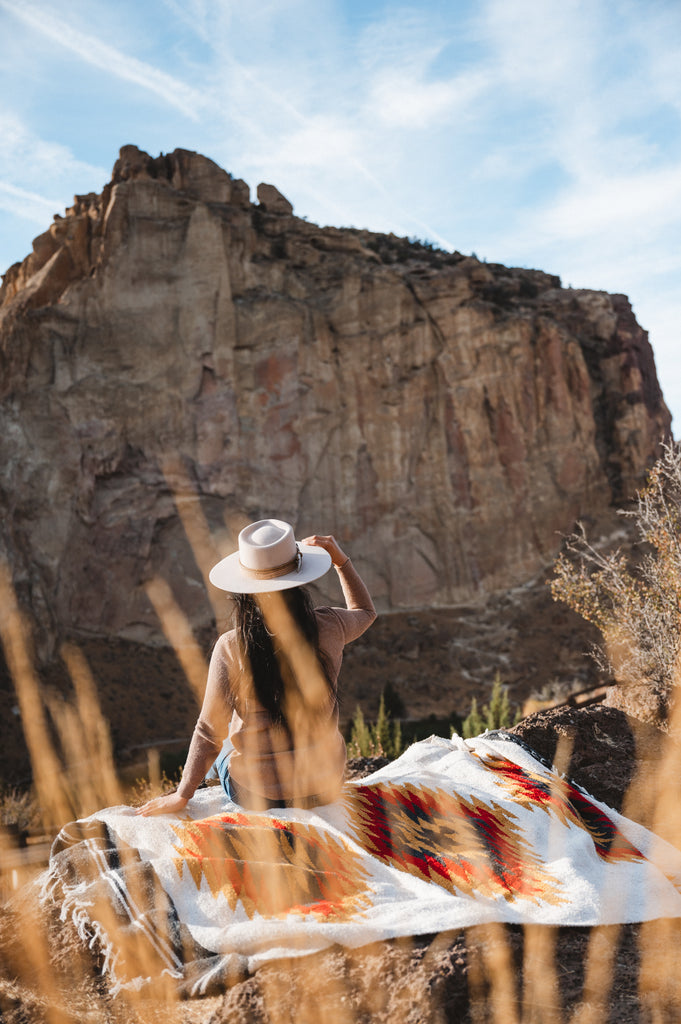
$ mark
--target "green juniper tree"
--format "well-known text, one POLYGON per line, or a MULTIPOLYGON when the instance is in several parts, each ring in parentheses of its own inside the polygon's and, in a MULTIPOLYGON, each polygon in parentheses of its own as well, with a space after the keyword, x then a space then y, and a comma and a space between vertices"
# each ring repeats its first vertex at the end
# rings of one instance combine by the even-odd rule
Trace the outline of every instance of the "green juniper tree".
MULTIPOLYGON (((470 738, 478 735, 487 730, 508 728, 517 723, 521 716, 519 708, 513 713, 510 704, 507 688, 502 685, 500 674, 497 672, 494 679, 490 701, 479 710, 476 698, 472 699, 470 711, 462 724, 461 733, 464 738, 470 738)), ((458 731, 453 728, 452 733, 458 731)))
POLYGON ((373 724, 367 724, 360 706, 357 706, 352 724, 348 751, 349 757, 366 757, 385 756, 391 758, 397 758, 403 749, 400 721, 391 721, 390 713, 386 710, 385 694, 381 694, 377 721, 373 724))

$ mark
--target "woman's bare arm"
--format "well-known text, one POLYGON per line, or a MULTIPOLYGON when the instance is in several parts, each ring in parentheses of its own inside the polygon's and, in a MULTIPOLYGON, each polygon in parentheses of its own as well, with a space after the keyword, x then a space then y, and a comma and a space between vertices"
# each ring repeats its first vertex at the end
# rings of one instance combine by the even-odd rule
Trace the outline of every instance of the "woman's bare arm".
POLYGON ((194 730, 181 781, 176 792, 152 799, 136 810, 136 814, 144 816, 169 813, 177 813, 184 808, 193 795, 220 751, 223 740, 228 733, 232 710, 229 698, 229 686, 226 650, 227 635, 223 634, 218 640, 211 656, 206 689, 201 711, 194 730))

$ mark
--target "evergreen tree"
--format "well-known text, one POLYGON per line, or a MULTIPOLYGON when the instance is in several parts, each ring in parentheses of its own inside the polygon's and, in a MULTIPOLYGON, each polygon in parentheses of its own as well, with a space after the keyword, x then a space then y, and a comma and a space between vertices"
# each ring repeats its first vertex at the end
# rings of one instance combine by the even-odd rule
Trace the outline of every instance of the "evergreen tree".
MULTIPOLYGON (((479 712, 476 698, 472 698, 470 712, 463 722, 461 732, 464 738, 471 738, 480 734, 486 730, 492 730, 508 728, 517 723, 521 717, 519 708, 513 715, 510 704, 507 688, 502 685, 500 674, 497 672, 494 679, 490 701, 479 712)), ((454 727, 452 733, 457 731, 454 727)))
POLYGON ((378 715, 373 731, 373 735, 377 746, 381 749, 386 756, 390 756, 390 752, 392 745, 392 733, 391 724, 385 706, 384 696, 382 694, 380 701, 378 715))
POLYGON ((470 738, 479 734, 485 730, 486 724, 484 719, 478 710, 477 699, 473 698, 471 704, 470 712, 463 722, 462 729, 462 734, 464 738, 470 738))
POLYGON ((370 731, 365 721, 363 713, 358 703, 352 723, 350 740, 348 746, 348 753, 350 757, 362 757, 373 756, 373 752, 370 731))
POLYGON ((372 726, 366 723, 361 709, 358 704, 352 724, 350 739, 348 745, 348 753, 350 757, 366 757, 385 756, 391 758, 397 758, 402 751, 401 727, 399 722, 392 722, 386 709, 384 697, 381 696, 377 721, 372 726))

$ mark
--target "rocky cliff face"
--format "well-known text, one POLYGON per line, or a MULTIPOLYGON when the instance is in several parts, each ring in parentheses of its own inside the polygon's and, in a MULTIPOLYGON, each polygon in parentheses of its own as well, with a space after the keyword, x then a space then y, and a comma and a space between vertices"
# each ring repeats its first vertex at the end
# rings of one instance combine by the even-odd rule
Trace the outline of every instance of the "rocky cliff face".
POLYGON ((67 632, 155 641, 160 627, 142 584, 154 574, 164 576, 195 627, 213 621, 201 573, 210 558, 232 548, 234 531, 246 519, 276 514, 295 523, 299 532, 332 531, 343 538, 383 609, 463 602, 526 580, 554 555, 562 532, 580 515, 593 514, 631 495, 671 423, 657 381, 651 349, 624 296, 563 289, 558 279, 538 271, 510 269, 366 231, 318 227, 294 216, 287 201, 271 186, 260 186, 254 205, 248 188, 202 156, 181 150, 156 159, 126 146, 102 195, 83 196, 34 243, 34 253, 7 273, 0 296, 0 554, 9 561, 20 596, 39 622, 46 655, 55 636, 67 632), (197 501, 208 525, 189 515, 197 501))

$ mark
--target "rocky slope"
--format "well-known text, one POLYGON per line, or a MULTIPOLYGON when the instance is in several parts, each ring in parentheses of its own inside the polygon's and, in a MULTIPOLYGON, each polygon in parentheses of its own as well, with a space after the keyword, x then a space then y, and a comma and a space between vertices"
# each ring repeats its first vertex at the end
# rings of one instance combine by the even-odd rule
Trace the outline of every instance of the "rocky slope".
MULTIPOLYGON (((419 609, 475 603, 527 582, 545 567, 577 516, 601 517, 635 489, 671 423, 658 385, 651 347, 624 296, 562 288, 557 278, 535 270, 511 269, 367 231, 318 227, 294 216, 290 205, 273 186, 260 185, 256 204, 247 187, 204 157, 182 150, 154 159, 128 145, 101 194, 84 196, 35 241, 33 254, 6 273, 0 297, 0 556, 9 562, 19 598, 34 620, 39 658, 49 663, 63 635, 145 645, 163 640, 144 582, 161 575, 195 630, 213 631, 224 607, 203 583, 210 560, 233 546, 235 532, 245 520, 275 514, 295 522, 298 532, 333 531, 349 548, 382 610, 419 609)), ((336 598, 330 577, 319 596, 336 598)))

